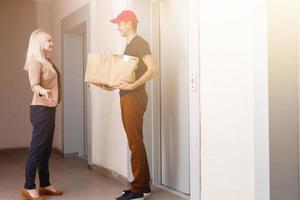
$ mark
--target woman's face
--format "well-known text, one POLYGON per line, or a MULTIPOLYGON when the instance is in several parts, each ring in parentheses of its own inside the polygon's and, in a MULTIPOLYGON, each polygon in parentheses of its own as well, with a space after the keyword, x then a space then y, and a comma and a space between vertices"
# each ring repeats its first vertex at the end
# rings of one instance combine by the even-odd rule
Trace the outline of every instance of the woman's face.
POLYGON ((54 43, 53 42, 51 35, 48 35, 44 46, 44 51, 47 53, 51 53, 53 50, 54 43))

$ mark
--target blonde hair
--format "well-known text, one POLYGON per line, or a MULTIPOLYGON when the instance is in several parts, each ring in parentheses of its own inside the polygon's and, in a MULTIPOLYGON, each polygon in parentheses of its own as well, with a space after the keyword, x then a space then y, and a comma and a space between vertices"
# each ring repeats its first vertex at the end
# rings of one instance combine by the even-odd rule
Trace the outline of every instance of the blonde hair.
POLYGON ((25 72, 26 71, 28 71, 29 64, 32 59, 33 59, 43 64, 44 64, 47 62, 47 58, 45 53, 44 51, 44 47, 47 40, 50 35, 45 31, 42 29, 38 29, 34 31, 33 31, 30 37, 27 53, 26 59, 24 67, 25 72))

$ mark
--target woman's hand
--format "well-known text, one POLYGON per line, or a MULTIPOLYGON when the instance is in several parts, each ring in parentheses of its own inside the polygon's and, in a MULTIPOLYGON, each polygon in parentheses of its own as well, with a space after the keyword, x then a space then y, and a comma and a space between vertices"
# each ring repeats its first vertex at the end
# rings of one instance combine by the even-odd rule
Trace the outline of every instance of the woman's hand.
POLYGON ((106 86, 108 85, 97 83, 91 83, 97 87, 104 89, 108 91, 112 91, 116 89, 117 88, 106 86))
POLYGON ((41 88, 40 93, 41 95, 45 97, 48 101, 53 102, 56 100, 54 99, 52 94, 51 91, 52 90, 42 89, 41 88))

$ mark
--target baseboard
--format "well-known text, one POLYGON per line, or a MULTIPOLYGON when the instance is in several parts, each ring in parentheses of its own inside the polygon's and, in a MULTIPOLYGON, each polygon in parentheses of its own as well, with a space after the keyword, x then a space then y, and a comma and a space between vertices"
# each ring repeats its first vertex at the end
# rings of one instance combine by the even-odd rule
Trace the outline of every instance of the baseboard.
POLYGON ((20 153, 27 153, 29 148, 0 148, 0 154, 3 155, 11 154, 20 153))
POLYGON ((190 198, 190 194, 186 194, 178 191, 172 188, 166 187, 168 186, 160 185, 156 185, 155 188, 157 188, 159 190, 168 192, 180 197, 185 198, 183 199, 189 200, 190 198))
POLYGON ((62 151, 56 148, 52 148, 52 152, 55 154, 57 154, 63 157, 64 155, 62 151))
MULTIPOLYGON (((6 155, 20 153, 28 153, 29 149, 29 147, 22 147, 18 148, 0 148, 0 155, 6 155)), ((63 156, 63 153, 59 150, 55 148, 53 148, 52 151, 55 155, 56 154, 63 156)))
POLYGON ((109 178, 122 185, 125 187, 129 187, 130 185, 130 184, 127 179, 123 176, 113 171, 103 167, 101 167, 97 165, 93 165, 89 167, 92 169, 90 170, 92 170, 108 178, 109 178))
POLYGON ((65 154, 61 152, 61 155, 65 158, 76 157, 80 158, 78 153, 67 153, 65 154))

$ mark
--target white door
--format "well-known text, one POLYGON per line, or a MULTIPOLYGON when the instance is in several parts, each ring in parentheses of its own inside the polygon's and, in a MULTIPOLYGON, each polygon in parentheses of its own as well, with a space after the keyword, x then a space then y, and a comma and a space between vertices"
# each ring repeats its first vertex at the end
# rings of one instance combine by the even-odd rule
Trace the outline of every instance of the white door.
POLYGON ((155 83, 151 88, 148 83, 148 92, 149 100, 148 109, 145 114, 144 135, 144 139, 149 159, 149 163, 152 169, 152 179, 155 184, 160 184, 186 194, 190 194, 190 190, 189 133, 189 99, 188 76, 189 72, 188 59, 188 1, 184 0, 169 0, 159 1, 137 0, 131 0, 131 9, 135 11, 140 21, 138 28, 138 33, 142 35, 146 40, 151 41, 152 52, 157 61, 160 65, 161 70, 159 83, 159 78, 156 78, 155 83), (148 30, 151 26, 152 30, 148 30))
POLYGON ((84 83, 84 75, 86 59, 86 38, 85 33, 64 33, 63 40, 63 56, 64 66, 63 73, 64 87, 63 104, 64 110, 63 114, 64 118, 63 151, 64 155, 77 155, 83 158, 88 159, 88 141, 89 121, 90 123, 89 115, 90 105, 89 90, 87 84, 84 83))
POLYGON ((63 53, 64 56, 63 61, 64 61, 63 76, 64 89, 63 100, 64 112, 63 110, 64 120, 64 129, 63 142, 64 140, 63 150, 64 154, 80 154, 80 143, 82 135, 84 131, 83 116, 83 81, 82 74, 83 52, 82 39, 81 35, 73 33, 64 33, 63 42, 64 40, 63 53))
MULTIPOLYGON (((91 119, 90 115, 91 111, 91 101, 90 84, 84 83, 83 84, 83 92, 84 98, 83 96, 84 112, 84 133, 83 140, 84 138, 83 146, 84 144, 83 157, 86 159, 88 159, 88 155, 90 155, 89 148, 89 136, 91 124, 91 119)), ((83 34, 83 77, 86 70, 87 56, 87 36, 85 32, 83 34)))
POLYGON ((162 184, 183 193, 190 194, 190 183, 189 140, 189 100, 188 75, 189 75, 188 56, 188 1, 184 0, 165 0, 160 2, 160 37, 161 81, 161 140, 162 144, 161 148, 162 158, 162 184))

